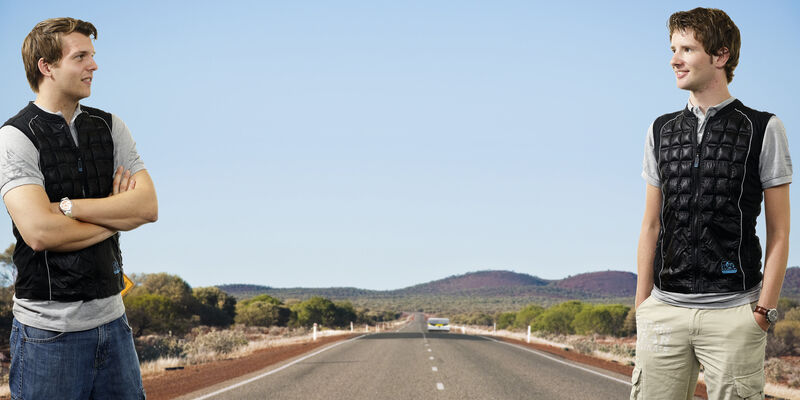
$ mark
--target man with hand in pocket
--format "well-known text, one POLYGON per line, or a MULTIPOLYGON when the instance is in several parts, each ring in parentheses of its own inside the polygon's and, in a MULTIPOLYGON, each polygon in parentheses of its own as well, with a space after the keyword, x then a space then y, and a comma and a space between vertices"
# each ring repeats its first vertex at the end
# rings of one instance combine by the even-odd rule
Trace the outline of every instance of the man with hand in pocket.
POLYGON ((679 88, 689 91, 688 104, 682 110, 657 117, 648 131, 642 174, 646 181, 646 206, 638 248, 638 277, 636 299, 637 347, 631 399, 693 399, 700 364, 703 368, 709 399, 764 399, 764 361, 767 329, 777 320, 777 304, 787 264, 789 237, 789 187, 792 171, 785 128, 775 115, 746 107, 727 90, 740 55, 740 31, 726 13, 719 9, 698 8, 673 14, 668 23, 672 55, 670 62, 679 88), (755 232, 763 198, 767 234, 763 274, 761 246, 755 232))

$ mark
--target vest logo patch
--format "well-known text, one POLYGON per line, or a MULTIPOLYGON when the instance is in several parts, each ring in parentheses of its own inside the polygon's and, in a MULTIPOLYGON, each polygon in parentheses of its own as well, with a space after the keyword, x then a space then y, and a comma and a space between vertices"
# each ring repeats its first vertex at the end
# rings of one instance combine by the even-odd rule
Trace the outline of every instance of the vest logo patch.
POLYGON ((112 264, 113 269, 113 273, 116 275, 120 273, 121 272, 119 263, 115 260, 112 264))
POLYGON ((734 274, 738 272, 736 265, 732 262, 727 261, 723 261, 721 264, 721 270, 722 274, 734 274))

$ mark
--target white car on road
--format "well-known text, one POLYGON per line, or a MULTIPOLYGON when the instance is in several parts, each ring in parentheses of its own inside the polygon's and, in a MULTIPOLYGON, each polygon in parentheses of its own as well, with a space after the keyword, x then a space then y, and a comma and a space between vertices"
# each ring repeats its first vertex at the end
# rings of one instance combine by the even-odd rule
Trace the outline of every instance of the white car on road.
POLYGON ((449 318, 429 318, 427 322, 427 331, 445 331, 450 332, 449 318))

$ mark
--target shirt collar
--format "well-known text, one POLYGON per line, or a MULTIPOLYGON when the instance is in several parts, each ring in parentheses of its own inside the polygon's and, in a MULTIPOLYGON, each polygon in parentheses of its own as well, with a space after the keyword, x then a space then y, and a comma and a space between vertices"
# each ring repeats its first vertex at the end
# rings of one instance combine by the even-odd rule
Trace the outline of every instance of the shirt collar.
POLYGON ((694 106, 689 99, 687 107, 698 119, 704 119, 712 116, 721 109, 733 102, 737 99, 731 96, 727 99, 716 105, 708 108, 705 114, 702 111, 699 106, 694 106))
MULTIPOLYGON (((53 115, 61 116, 63 119, 63 115, 61 111, 54 112, 50 111, 39 105, 34 102, 33 104, 43 111, 53 115)), ((75 112, 73 115, 72 121, 69 122, 69 125, 75 124, 74 123, 78 115, 82 113, 81 109, 80 104, 78 104, 75 112)))

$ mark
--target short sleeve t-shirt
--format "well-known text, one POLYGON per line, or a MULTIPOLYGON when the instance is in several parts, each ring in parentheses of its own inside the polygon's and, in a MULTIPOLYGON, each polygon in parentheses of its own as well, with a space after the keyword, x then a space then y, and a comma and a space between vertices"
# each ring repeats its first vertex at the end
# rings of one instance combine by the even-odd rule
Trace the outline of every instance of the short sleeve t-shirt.
MULTIPOLYGON (((91 329, 119 318, 124 314, 125 309, 120 294, 106 298, 87 301, 65 302, 23 299, 14 298, 13 314, 17 320, 26 325, 41 329, 63 332, 81 331, 91 329)), ((0 128, 0 197, 19 186, 31 184, 44 186, 44 177, 39 167, 39 152, 25 134, 14 127, 8 125, 0 128)), ((112 114, 112 138, 114 145, 114 159, 115 167, 122 166, 133 174, 146 168, 136 149, 136 145, 128 128, 120 118, 112 114)), ((75 118, 82 112, 79 105, 69 125, 73 138, 77 144, 77 132, 75 126, 75 118)))

